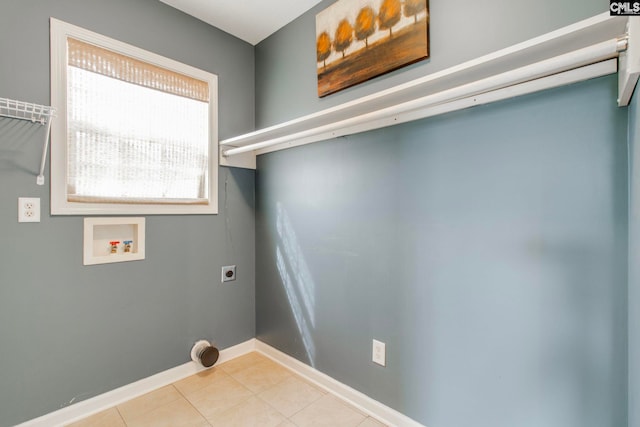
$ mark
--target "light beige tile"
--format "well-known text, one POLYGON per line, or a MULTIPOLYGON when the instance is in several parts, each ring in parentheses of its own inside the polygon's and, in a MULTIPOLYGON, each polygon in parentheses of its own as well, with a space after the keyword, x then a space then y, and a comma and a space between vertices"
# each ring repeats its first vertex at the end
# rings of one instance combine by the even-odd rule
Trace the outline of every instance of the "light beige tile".
POLYGON ((251 397, 242 403, 231 408, 210 420, 213 427, 247 427, 251 426, 262 427, 275 427, 285 420, 285 416, 266 403, 256 397, 251 397))
POLYGON ((387 427, 387 425, 382 423, 371 417, 367 417, 358 427, 387 427))
POLYGON ((67 427, 202 427, 217 426, 296 427, 319 426, 342 427, 386 427, 383 423, 365 415, 355 408, 314 386, 285 368, 257 352, 252 352, 162 388, 70 425, 67 427))
POLYGON ((290 376, 279 384, 260 393, 259 397, 268 403, 286 416, 289 417, 321 398, 325 393, 300 378, 296 376, 290 376))
POLYGON ((350 406, 331 395, 327 394, 290 418, 298 427, 317 426, 346 427, 355 427, 365 420, 366 416, 354 408, 350 406))
POLYGON ((74 423, 67 425, 67 427, 127 427, 117 409, 114 407, 74 423))
POLYGON ((212 419, 224 411, 245 401, 249 398, 253 396, 253 393, 241 384, 229 376, 223 376, 202 389, 197 390, 186 396, 187 400, 202 414, 208 419, 212 419))
POLYGON ((204 417, 185 399, 180 399, 159 407, 138 417, 126 421, 128 427, 209 427, 210 425, 204 417))
POLYGON ((169 385, 161 388, 119 405, 117 407, 124 420, 128 423, 130 419, 139 417, 160 407, 182 398, 182 395, 171 385, 169 385))
POLYGON ((228 376, 223 370, 218 367, 214 367, 197 373, 172 384, 184 395, 187 396, 215 382, 223 377, 227 377, 228 376))
POLYGON ((255 393, 259 393, 280 383, 293 375, 291 371, 270 360, 266 360, 246 368, 230 374, 235 379, 241 383, 246 387, 255 393))
POLYGON ((219 368, 230 374, 232 374, 244 369, 248 368, 258 363, 263 362, 269 360, 268 358, 261 354, 257 352, 251 352, 238 357, 219 365, 219 368))

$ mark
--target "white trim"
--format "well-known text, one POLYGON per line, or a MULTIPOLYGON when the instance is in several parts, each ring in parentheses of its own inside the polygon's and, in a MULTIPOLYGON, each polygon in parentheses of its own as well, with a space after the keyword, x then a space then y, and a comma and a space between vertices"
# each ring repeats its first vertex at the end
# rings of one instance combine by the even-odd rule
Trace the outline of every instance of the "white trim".
POLYGON ((167 214, 218 214, 218 79, 216 75, 88 30, 50 17, 51 83, 51 103, 59 119, 52 124, 51 135, 51 215, 144 215, 167 214), (66 124, 67 110, 66 106, 67 74, 67 41, 68 37, 99 46, 190 77, 205 81, 209 84, 209 110, 210 114, 209 121, 209 199, 207 204, 119 204, 68 202, 66 195, 67 129, 66 124))
POLYGON ((245 153, 231 157, 227 157, 222 155, 223 148, 227 147, 219 146, 219 159, 220 166, 234 167, 239 168, 251 169, 255 170, 257 166, 256 165, 256 154, 252 152, 245 153))
POLYGON ((323 110, 249 133, 221 141, 223 157, 243 154, 248 151, 256 155, 322 140, 333 137, 391 125, 406 121, 399 117, 421 118, 415 111, 425 111, 432 107, 439 109, 445 103, 450 106, 457 105, 467 108, 474 105, 456 102, 461 99, 471 98, 508 87, 585 66, 618 56, 627 45, 626 28, 628 18, 611 16, 606 12, 574 24, 492 53, 375 93, 323 110))
POLYGON ((386 117, 374 118, 350 125, 345 125, 335 130, 324 130, 320 133, 291 141, 256 150, 257 155, 308 144, 315 142, 403 123, 447 113, 529 94, 548 89, 564 86, 594 78, 616 73, 617 67, 615 58, 605 61, 535 80, 497 90, 434 105, 429 105, 386 117))
MULTIPOLYGON (((357 408, 364 413, 390 426, 407 427, 424 427, 424 426, 399 412, 336 380, 323 373, 256 339, 252 338, 240 344, 221 350, 216 365, 218 365, 253 351, 259 352, 294 372, 314 384, 357 408)), ((17 425, 16 427, 56 427, 75 422, 195 374, 207 369, 191 361, 132 383, 17 425)))
POLYGON ((618 102, 618 106, 628 106, 640 75, 640 20, 636 19, 629 19, 627 31, 628 33, 628 48, 626 52, 622 52, 619 57, 619 64, 618 102))
POLYGON ((327 391, 357 408, 361 411, 389 426, 408 427, 424 427, 423 425, 399 412, 342 383, 282 352, 256 339, 255 344, 255 350, 277 362, 316 385, 327 391))
MULTIPOLYGON (((172 383, 207 369, 191 361, 186 363, 132 383, 105 393, 20 424, 16 427, 48 427, 65 425, 82 419, 172 383)), ((255 350, 255 339, 251 339, 237 345, 221 350, 216 364, 220 364, 255 350)))

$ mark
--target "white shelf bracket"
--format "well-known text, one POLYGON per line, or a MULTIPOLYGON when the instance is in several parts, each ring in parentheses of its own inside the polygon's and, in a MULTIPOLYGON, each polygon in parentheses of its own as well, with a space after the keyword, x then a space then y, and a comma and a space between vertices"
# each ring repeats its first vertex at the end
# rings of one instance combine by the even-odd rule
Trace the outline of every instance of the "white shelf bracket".
POLYGON ((45 181, 44 176, 51 126, 51 122, 55 114, 55 109, 49 106, 41 105, 25 102, 4 98, 0 98, 0 116, 15 119, 29 121, 33 123, 38 123, 46 127, 45 137, 43 147, 43 151, 40 169, 36 181, 37 185, 44 185, 45 181))
POLYGON ((45 181, 44 174, 48 149, 49 142, 50 138, 51 124, 53 116, 49 116, 46 124, 45 141, 44 139, 43 150, 41 160, 40 170, 36 180, 37 185, 44 185, 45 181))
MULTIPOLYGON (((232 157, 226 155, 225 150, 229 149, 229 146, 219 146, 219 164, 222 166, 242 168, 256 170, 256 153, 251 151, 237 155, 232 157)), ((236 147, 230 147, 233 148, 238 148, 236 147)))
POLYGON ((630 101, 637 83, 640 76, 640 19, 628 19, 627 26, 627 47, 626 51, 620 53, 618 63, 618 106, 627 106, 630 101))

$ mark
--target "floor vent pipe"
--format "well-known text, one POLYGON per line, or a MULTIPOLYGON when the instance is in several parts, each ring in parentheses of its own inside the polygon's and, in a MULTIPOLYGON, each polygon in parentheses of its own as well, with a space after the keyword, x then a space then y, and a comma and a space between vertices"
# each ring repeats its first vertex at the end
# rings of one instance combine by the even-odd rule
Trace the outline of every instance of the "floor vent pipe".
POLYGON ((191 351, 191 359, 195 362, 207 368, 213 366, 219 358, 219 352, 217 348, 211 345, 207 340, 201 340, 196 342, 191 351))

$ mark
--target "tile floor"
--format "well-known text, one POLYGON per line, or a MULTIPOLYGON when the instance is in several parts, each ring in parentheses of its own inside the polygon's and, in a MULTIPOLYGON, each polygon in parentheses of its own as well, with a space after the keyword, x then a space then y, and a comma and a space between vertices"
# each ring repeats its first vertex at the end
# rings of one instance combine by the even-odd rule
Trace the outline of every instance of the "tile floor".
POLYGON ((211 427, 226 426, 294 427, 319 426, 344 427, 382 427, 381 423, 328 393, 314 386, 292 372, 257 352, 252 352, 134 399, 70 425, 68 427, 164 427, 211 427))

